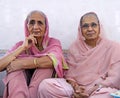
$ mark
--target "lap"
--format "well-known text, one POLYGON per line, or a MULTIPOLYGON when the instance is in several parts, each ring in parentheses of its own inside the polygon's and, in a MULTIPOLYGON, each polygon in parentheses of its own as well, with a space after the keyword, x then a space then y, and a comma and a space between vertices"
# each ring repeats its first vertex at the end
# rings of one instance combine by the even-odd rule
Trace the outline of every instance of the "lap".
MULTIPOLYGON (((58 95, 67 96, 67 98, 71 98, 70 97, 73 93, 74 91, 71 85, 67 83, 65 79, 61 78, 63 79, 59 78, 58 79, 54 78, 56 79, 46 79, 41 82, 39 86, 39 93, 41 91, 45 92, 43 91, 49 92, 49 96, 54 96, 55 93, 57 95, 60 96, 58 95)), ((112 88, 108 87, 109 88, 102 88, 99 92, 95 92, 88 98, 114 98, 109 94, 116 91, 117 89, 112 88)), ((50 97, 53 98, 55 97, 50 97)))
POLYGON ((43 91, 44 92, 45 91, 51 94, 50 96, 53 96, 55 93, 57 96, 61 96, 65 98, 65 96, 68 96, 66 98, 70 98, 70 97, 73 93, 74 91, 71 85, 67 83, 65 79, 61 78, 55 78, 51 79, 46 79, 41 82, 39 86, 39 92, 43 91))
POLYGON ((118 89, 111 88, 109 87, 107 88, 102 88, 99 92, 95 92, 88 98, 114 98, 109 94, 114 92, 118 89))

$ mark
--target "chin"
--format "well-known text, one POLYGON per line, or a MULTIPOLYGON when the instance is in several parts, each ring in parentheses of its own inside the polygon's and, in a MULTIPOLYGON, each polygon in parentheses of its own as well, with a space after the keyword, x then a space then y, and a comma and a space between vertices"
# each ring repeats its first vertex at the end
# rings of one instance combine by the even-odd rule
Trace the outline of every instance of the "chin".
POLYGON ((44 36, 33 36, 36 38, 42 38, 44 36))
POLYGON ((36 37, 41 37, 41 35, 36 35, 38 34, 34 35, 36 37))
POLYGON ((97 38, 95 37, 90 37, 85 39, 89 40, 93 40, 97 38))

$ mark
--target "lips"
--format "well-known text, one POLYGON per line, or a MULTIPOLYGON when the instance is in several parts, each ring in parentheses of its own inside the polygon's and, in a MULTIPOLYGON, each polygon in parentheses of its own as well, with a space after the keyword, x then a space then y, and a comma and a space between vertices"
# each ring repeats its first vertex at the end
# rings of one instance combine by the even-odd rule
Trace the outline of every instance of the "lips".
POLYGON ((39 32, 37 32, 39 31, 35 32, 36 31, 33 32, 34 36, 41 36, 40 30, 39 32))
POLYGON ((92 32, 88 32, 86 33, 87 35, 91 34, 95 34, 95 32, 93 30, 92 32))
POLYGON ((91 37, 95 35, 97 33, 93 31, 92 32, 88 32, 85 34, 89 37, 91 37))
POLYGON ((35 34, 40 34, 40 32, 32 32, 35 34))

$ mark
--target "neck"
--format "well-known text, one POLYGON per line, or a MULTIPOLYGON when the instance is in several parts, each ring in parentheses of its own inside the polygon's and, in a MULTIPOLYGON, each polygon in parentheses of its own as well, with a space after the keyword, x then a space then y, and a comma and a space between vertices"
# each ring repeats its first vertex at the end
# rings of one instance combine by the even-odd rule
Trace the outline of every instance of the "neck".
POLYGON ((91 47, 94 48, 96 46, 98 39, 98 38, 95 39, 85 40, 85 43, 91 47))

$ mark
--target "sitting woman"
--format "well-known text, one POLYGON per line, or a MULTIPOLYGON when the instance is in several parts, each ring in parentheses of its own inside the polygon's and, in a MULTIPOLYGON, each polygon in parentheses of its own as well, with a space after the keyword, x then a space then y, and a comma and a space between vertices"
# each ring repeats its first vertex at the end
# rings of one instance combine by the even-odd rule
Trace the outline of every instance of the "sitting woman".
POLYGON ((27 17, 25 23, 25 37, 26 35, 25 41, 21 41, 17 43, 16 44, 12 49, 10 49, 4 57, 0 59, 0 69, 1 71, 5 69, 7 69, 7 75, 4 80, 5 85, 6 85, 3 98, 37 98, 38 87, 40 82, 44 79, 49 78, 51 78, 53 74, 53 72, 56 72, 56 76, 61 77, 63 77, 63 68, 67 68, 67 66, 64 60, 64 58, 62 52, 62 48, 59 40, 52 38, 49 37, 49 30, 48 21, 46 16, 43 12, 37 11, 32 11, 27 17))
POLYGON ((120 49, 120 45, 117 43, 104 38, 102 33, 104 33, 99 20, 96 14, 92 12, 88 12, 90 13, 87 13, 81 17, 80 24, 78 28, 78 36, 75 42, 73 42, 73 43, 69 49, 69 51, 67 61, 69 66, 69 70, 67 72, 65 76, 65 79, 61 78, 57 79, 46 79, 41 82, 39 86, 39 98, 112 98, 112 96, 110 96, 110 93, 114 92, 118 89, 120 89, 120 53, 118 50, 120 49))

